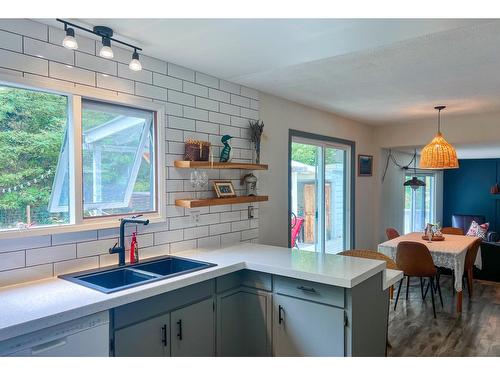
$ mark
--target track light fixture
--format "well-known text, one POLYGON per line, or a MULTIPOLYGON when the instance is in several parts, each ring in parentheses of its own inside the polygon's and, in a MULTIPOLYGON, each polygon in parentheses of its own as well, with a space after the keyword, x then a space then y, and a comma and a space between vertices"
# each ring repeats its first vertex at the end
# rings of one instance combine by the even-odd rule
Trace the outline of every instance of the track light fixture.
POLYGON ((62 45, 66 48, 74 50, 78 48, 78 44, 74 36, 75 36, 74 29, 69 27, 65 24, 65 28, 66 34, 65 38, 63 40, 62 45))
POLYGON ((138 71, 142 70, 142 66, 139 60, 139 55, 137 51, 134 51, 132 55, 132 59, 129 64, 129 68, 134 71, 138 71))
POLYGON ((142 66, 139 60, 139 55, 138 51, 142 51, 142 49, 138 47, 114 38, 113 37, 113 29, 103 26, 96 26, 91 30, 64 20, 58 19, 56 21, 63 23, 66 35, 62 43, 62 45, 66 48, 74 50, 78 49, 78 44, 75 38, 75 33, 74 29, 78 29, 98 36, 102 38, 102 46, 99 52, 99 56, 108 59, 113 59, 114 55, 111 45, 111 41, 128 47, 133 49, 132 58, 129 64, 129 68, 134 71, 138 71, 142 70, 142 66))
POLYGON ((100 50, 99 55, 100 56, 107 59, 113 59, 114 55, 113 51, 111 48, 111 43, 109 38, 107 37, 103 37, 102 40, 102 46, 100 50))

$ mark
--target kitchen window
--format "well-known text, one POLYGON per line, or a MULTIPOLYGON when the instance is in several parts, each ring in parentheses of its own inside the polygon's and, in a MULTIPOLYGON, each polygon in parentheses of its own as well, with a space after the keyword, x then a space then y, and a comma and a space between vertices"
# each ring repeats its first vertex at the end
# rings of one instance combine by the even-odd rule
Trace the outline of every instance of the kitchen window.
POLYGON ((117 226, 119 217, 141 214, 155 221, 164 221, 162 172, 165 162, 157 155, 162 155, 162 129, 157 125, 163 117, 162 106, 152 103, 137 102, 133 99, 117 100, 115 96, 87 96, 84 88, 69 92, 51 84, 41 83, 19 78, 17 82, 0 82, 0 237, 5 237, 12 233, 35 233, 40 234, 117 226))
POLYGON ((404 233, 421 232, 425 229, 427 223, 434 223, 436 215, 435 182, 436 178, 434 174, 430 173, 407 173, 405 176, 405 181, 411 180, 415 176, 420 180, 425 182, 425 186, 422 186, 417 189, 413 189, 407 185, 405 188, 404 201, 404 233))

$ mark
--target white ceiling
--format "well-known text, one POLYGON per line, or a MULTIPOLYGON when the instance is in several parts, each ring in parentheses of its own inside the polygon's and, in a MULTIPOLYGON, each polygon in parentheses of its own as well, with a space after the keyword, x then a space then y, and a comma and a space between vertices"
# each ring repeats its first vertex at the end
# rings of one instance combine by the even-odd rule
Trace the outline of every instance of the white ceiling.
POLYGON ((500 20, 423 19, 312 19, 306 20, 276 19, 81 19, 79 21, 92 25, 102 24, 112 27, 116 33, 141 44, 145 54, 166 60, 299 102, 376 125, 417 118, 435 116, 434 104, 446 104, 448 113, 470 113, 500 109, 500 20))

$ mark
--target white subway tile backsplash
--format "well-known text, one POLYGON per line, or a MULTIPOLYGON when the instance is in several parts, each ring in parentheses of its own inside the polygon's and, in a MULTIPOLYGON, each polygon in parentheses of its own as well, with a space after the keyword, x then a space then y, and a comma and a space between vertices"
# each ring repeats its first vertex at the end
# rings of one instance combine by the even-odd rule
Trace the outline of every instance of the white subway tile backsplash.
POLYGON ((14 33, 35 38, 42 40, 47 41, 48 35, 48 29, 47 25, 41 23, 26 19, 12 18, 2 18, 0 21, 0 29, 14 33))
POLYGON ((201 121, 196 121, 196 131, 206 133, 210 133, 219 134, 219 126, 218 124, 201 121))
POLYGON ((54 263, 54 276, 70 273, 77 272, 90 269, 99 268, 99 257, 95 256, 96 257, 91 257, 75 259, 59 262, 54 263))
POLYGON ((184 117, 185 117, 197 120, 208 121, 208 111, 201 109, 190 107, 184 106, 183 111, 183 113, 184 117))
POLYGON ((220 223, 222 224, 218 224, 210 225, 210 235, 216 235, 220 234, 227 233, 231 232, 231 223, 220 223))
POLYGON ((154 58, 140 54, 140 59, 143 69, 149 70, 155 72, 167 75, 167 63, 164 61, 154 58))
POLYGON ((253 89, 243 86, 241 86, 241 91, 240 95, 245 97, 250 98, 256 101, 259 100, 259 95, 257 90, 253 89))
POLYGON ((183 239, 183 229, 177 229, 179 230, 175 230, 156 232, 154 234, 154 245, 166 244, 168 243, 182 241, 183 239))
POLYGON ((231 115, 238 116, 240 115, 240 107, 239 107, 235 105, 223 103, 220 103, 219 110, 220 112, 231 115))
POLYGON ((145 83, 152 84, 152 81, 153 73, 144 69, 140 71, 133 71, 129 68, 127 64, 124 64, 118 63, 118 76, 124 78, 145 83))
POLYGON ((240 242, 241 240, 241 232, 231 232, 233 233, 229 233, 221 235, 221 245, 223 246, 227 246, 235 244, 240 242))
POLYGON ((65 48, 60 45, 56 45, 45 42, 38 40, 24 37, 24 53, 30 55, 46 59, 57 61, 61 63, 73 65, 75 60, 75 52, 71 50, 65 48))
POLYGON ((76 51, 75 54, 75 62, 76 66, 86 69, 111 75, 117 75, 117 62, 88 54, 76 51))
POLYGON ((0 48, 11 50, 17 52, 22 52, 22 39, 23 39, 21 35, 13 34, 14 33, 5 32, 0 30, 0 48))
POLYGON ((53 277, 53 265, 51 264, 38 265, 40 266, 22 268, 5 271, 0 272, 0 287, 43 279, 53 277))
POLYGON ((233 94, 231 94, 231 104, 232 104, 243 107, 250 107, 250 99, 245 97, 233 94))
POLYGON ((167 99, 167 89, 160 87, 147 84, 139 82, 135 82, 135 94, 141 96, 148 97, 164 101, 168 100, 167 99))
POLYGON ((153 73, 153 84, 157 86, 161 86, 161 87, 182 91, 183 81, 179 79, 162 74, 157 73, 153 73))
POLYGON ((166 104, 166 110, 165 110, 167 115, 182 116, 183 116, 183 106, 179 104, 168 102, 166 104))
POLYGON ((196 97, 195 102, 195 107, 203 109, 213 111, 219 111, 219 102, 213 100, 200 97, 196 97))
POLYGON ((259 119, 259 112, 253 109, 241 108, 241 117, 252 119, 256 120, 259 119))
MULTIPOLYGON (((228 205, 199 208, 200 220, 196 223, 190 216, 192 210, 175 206, 175 199, 192 197, 191 170, 174 168, 172 163, 183 158, 184 143, 188 138, 212 142, 212 153, 217 161, 221 146, 221 134, 233 135, 234 161, 250 161, 253 155, 248 138, 248 118, 258 118, 259 101, 257 91, 173 64, 140 54, 143 70, 136 73, 128 68, 131 50, 114 46, 115 58, 108 61, 97 56, 100 42, 77 33, 78 51, 71 51, 61 47, 64 34, 62 28, 50 27, 28 20, 0 20, 0 72, 12 75, 21 75, 42 82, 53 82, 63 87, 81 89, 85 95, 106 94, 127 100, 134 99, 146 103, 157 102, 163 104, 167 115, 161 126, 165 126, 165 176, 167 204, 167 222, 141 226, 131 225, 126 227, 126 246, 129 247, 132 232, 137 231, 141 258, 157 256, 199 247, 211 248, 246 241, 255 241, 258 237, 258 204, 254 212, 255 219, 247 220, 247 205, 228 205)), ((0 240, 0 285, 7 285, 92 268, 118 264, 118 255, 109 253, 109 248, 116 244, 119 233, 118 222, 115 228, 78 232, 0 240)), ((232 181, 238 194, 244 192, 239 184, 240 171, 218 170, 206 170, 210 180, 225 178, 232 181)), ((199 194, 204 197, 215 197, 210 185, 199 194)))
POLYGON ((95 75, 96 73, 92 71, 54 62, 50 61, 49 64, 49 73, 50 77, 70 81, 87 85, 94 86, 95 84, 95 75))
POLYGON ((220 84, 219 86, 220 90, 231 93, 240 95, 240 85, 227 81, 224 80, 220 80, 220 84))
POLYGON ((76 244, 64 244, 66 245, 51 246, 51 247, 32 249, 26 250, 26 265, 31 266, 48 263, 53 263, 59 261, 71 259, 76 258, 76 244))
POLYGON ((175 64, 169 63, 168 64, 168 75, 185 80, 189 81, 194 82, 195 78, 195 73, 194 71, 175 64))
POLYGON ((0 271, 12 269, 25 267, 25 251, 18 251, 16 252, 0 253, 0 271))
POLYGON ((172 116, 168 116, 168 122, 169 128, 173 128, 185 130, 195 130, 195 120, 191 119, 188 119, 180 117, 172 116))
POLYGON ((209 112, 209 121, 212 122, 228 125, 230 125, 230 117, 229 115, 215 112, 209 112))
POLYGON ((97 73, 97 86, 101 88, 133 94, 134 92, 134 82, 130 80, 125 79, 100 73, 97 73))
POLYGON ((0 253, 5 252, 9 252, 19 250, 30 249, 51 246, 51 235, 45 235, 43 236, 38 236, 18 238, 14 238, 4 239, 0 240, 0 253))
POLYGON ((222 102, 230 103, 230 95, 229 93, 214 89, 210 88, 209 91, 209 98, 217 101, 222 102))
POLYGON ((174 253, 188 250, 195 249, 197 246, 197 242, 194 238, 193 240, 184 241, 172 243, 170 245, 170 253, 174 253))
POLYGON ((204 237, 208 236, 209 228, 208 226, 204 226, 202 227, 198 227, 188 228, 184 229, 184 240, 188 240, 196 238, 204 237))
POLYGON ((52 245, 57 245, 80 242, 97 240, 97 233, 96 229, 91 231, 83 231, 77 232, 61 233, 52 235, 52 245))
POLYGON ((183 92, 198 96, 204 97, 208 97, 208 88, 204 86, 193 83, 192 82, 184 81, 183 84, 183 92))
POLYGON ((26 55, 19 53, 14 52, 0 49, 0 63, 3 68, 7 68, 47 76, 48 74, 48 61, 43 59, 26 55))
POLYGON ((196 72, 195 77, 195 82, 202 85, 217 89, 219 88, 219 79, 215 77, 211 76, 198 72, 196 72))
POLYGON ((168 90, 168 101, 180 104, 194 107, 195 105, 195 97, 192 95, 173 90, 168 90))

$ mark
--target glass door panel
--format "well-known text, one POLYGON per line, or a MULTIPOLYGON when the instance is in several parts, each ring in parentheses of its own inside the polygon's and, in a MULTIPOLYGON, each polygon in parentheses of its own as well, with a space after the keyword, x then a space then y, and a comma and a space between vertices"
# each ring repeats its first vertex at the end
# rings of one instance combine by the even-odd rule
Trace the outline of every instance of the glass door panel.
POLYGON ((330 147, 325 147, 325 181, 324 185, 325 195, 325 218, 324 222, 325 228, 325 253, 337 253, 342 251, 347 248, 346 237, 347 200, 346 151, 345 149, 330 147))
POLYGON ((322 148, 316 145, 293 141, 291 146, 292 150, 291 159, 291 208, 292 212, 291 229, 290 233, 292 247, 297 247, 302 250, 321 251, 321 245, 320 238, 319 213, 322 191, 320 182, 321 170, 322 148))

